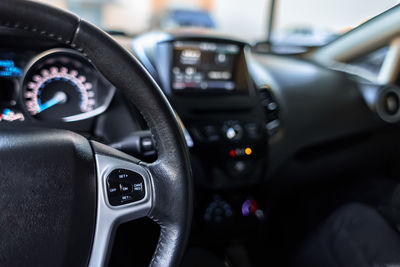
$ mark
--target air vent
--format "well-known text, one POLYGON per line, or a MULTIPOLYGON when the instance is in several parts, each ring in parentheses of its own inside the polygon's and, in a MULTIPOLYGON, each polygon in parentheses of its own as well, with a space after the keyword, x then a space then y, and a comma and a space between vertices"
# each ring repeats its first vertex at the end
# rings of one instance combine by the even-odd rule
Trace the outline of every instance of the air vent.
POLYGON ((376 104, 376 108, 378 113, 382 119, 386 121, 391 123, 395 123, 400 121, 400 88, 399 88, 395 86, 389 86, 391 87, 386 87, 381 90, 379 94, 378 100, 376 104))
POLYGON ((269 86, 264 86, 259 89, 259 94, 261 101, 262 104, 264 108, 265 114, 267 121, 265 127, 268 132, 269 135, 271 136, 275 134, 279 131, 281 124, 280 120, 279 119, 279 107, 277 102, 269 86))

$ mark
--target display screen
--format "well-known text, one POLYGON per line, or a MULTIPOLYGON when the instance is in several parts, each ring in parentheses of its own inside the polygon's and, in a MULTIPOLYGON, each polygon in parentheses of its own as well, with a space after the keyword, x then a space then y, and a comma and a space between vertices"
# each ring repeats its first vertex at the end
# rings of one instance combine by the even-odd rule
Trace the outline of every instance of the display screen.
POLYGON ((208 91, 212 90, 223 91, 234 91, 237 86, 234 75, 235 71, 235 67, 240 50, 240 46, 233 44, 225 44, 205 42, 190 42, 178 41, 173 43, 173 54, 171 80, 171 85, 174 90, 208 91))
POLYGON ((2 59, 0 56, 0 77, 19 77, 22 75, 22 71, 17 66, 16 68, 15 64, 13 60, 6 59, 2 59))

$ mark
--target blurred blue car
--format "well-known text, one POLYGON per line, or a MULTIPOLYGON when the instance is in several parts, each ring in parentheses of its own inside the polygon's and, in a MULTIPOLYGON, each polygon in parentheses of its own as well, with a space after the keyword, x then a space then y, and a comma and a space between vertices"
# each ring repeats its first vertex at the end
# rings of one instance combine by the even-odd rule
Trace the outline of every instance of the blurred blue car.
POLYGON ((178 9, 170 9, 162 15, 158 27, 164 29, 179 27, 197 27, 215 29, 216 25, 210 14, 206 11, 200 10, 178 9))

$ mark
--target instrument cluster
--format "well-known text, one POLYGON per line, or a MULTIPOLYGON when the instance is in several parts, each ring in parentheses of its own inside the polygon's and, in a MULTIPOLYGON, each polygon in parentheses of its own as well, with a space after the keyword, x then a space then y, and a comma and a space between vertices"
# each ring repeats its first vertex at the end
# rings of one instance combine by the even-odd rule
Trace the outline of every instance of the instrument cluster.
POLYGON ((115 89, 96 69, 90 62, 79 53, 69 49, 53 49, 41 53, 32 57, 14 52, 0 52, 0 122, 31 121, 59 121, 68 122, 84 120, 94 117, 104 112, 108 107, 114 95, 115 89))

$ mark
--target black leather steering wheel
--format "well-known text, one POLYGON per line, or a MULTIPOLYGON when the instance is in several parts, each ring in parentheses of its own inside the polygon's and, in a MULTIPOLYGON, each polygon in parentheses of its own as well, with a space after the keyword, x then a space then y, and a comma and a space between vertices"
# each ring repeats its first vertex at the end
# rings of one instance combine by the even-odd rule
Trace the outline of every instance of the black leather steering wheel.
POLYGON ((159 224, 161 229, 158 245, 151 261, 150 266, 177 266, 183 254, 191 222, 192 206, 191 175, 188 152, 181 129, 167 100, 155 82, 137 60, 101 30, 70 13, 31 1, 15 0, 0 0, 0 27, 14 29, 54 40, 77 50, 90 60, 107 79, 140 111, 147 122, 156 144, 158 159, 153 163, 145 163, 107 146, 88 140, 80 135, 65 130, 21 129, 0 129, 0 210, 0 266, 101 266, 106 264, 116 226, 124 222, 147 216, 159 224), (139 189, 144 197, 140 200, 116 206, 110 205, 107 189, 108 176, 116 170, 123 173, 127 171, 135 177, 141 177, 139 189))

